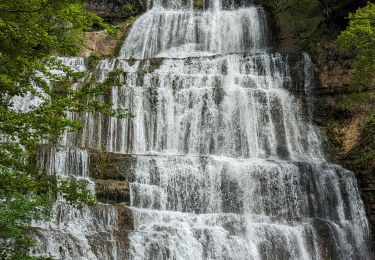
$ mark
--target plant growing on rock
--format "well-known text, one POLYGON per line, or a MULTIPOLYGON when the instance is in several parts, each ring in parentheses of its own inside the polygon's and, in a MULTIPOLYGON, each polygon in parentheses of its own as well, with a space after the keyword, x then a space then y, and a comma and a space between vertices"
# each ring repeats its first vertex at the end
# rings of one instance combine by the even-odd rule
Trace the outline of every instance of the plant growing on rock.
POLYGON ((124 14, 129 15, 129 16, 134 14, 135 13, 135 9, 133 5, 130 3, 125 3, 122 7, 121 5, 121 10, 124 14))

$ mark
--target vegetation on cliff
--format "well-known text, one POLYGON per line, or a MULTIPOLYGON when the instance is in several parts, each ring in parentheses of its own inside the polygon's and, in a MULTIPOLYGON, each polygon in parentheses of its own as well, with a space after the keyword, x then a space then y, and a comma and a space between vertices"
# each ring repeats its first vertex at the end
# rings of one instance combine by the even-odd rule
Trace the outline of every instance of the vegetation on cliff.
MULTIPOLYGON (((329 103, 330 109, 338 111, 344 111, 344 114, 350 114, 350 118, 357 116, 362 117, 362 121, 358 131, 363 135, 363 139, 370 140, 365 133, 372 133, 371 127, 374 116, 374 109, 373 105, 374 98, 375 70, 375 4, 371 2, 348 0, 341 1, 331 0, 263 0, 264 4, 268 7, 275 16, 278 29, 281 33, 289 32, 288 37, 292 38, 295 45, 292 50, 305 50, 316 55, 318 45, 325 44, 329 42, 336 42, 340 44, 342 48, 337 55, 344 55, 345 52, 353 56, 350 72, 351 86, 335 96, 335 101, 329 103)), ((337 157, 345 156, 340 150, 343 144, 343 140, 338 141, 333 139, 341 139, 346 138, 331 135, 330 140, 334 147, 334 153, 340 155, 337 157)))
POLYGON ((288 34, 287 38, 291 38, 298 49, 308 50, 312 51, 316 46, 317 43, 322 41, 333 40, 337 37, 338 33, 344 29, 347 22, 346 18, 348 12, 355 11, 357 8, 366 4, 366 0, 281 0, 263 0, 264 5, 270 9, 274 16, 280 34, 288 34))
MULTIPOLYGON (((355 52, 355 57, 353 66, 354 70, 351 82, 351 87, 344 93, 338 96, 336 100, 335 106, 345 112, 349 112, 351 120, 361 118, 358 129, 359 135, 358 141, 351 149, 341 156, 341 160, 345 161, 348 166, 357 171, 371 174, 375 172, 375 77, 375 4, 369 2, 365 7, 359 9, 354 13, 350 13, 348 17, 349 21, 348 27, 339 35, 338 41, 346 52, 355 52)), ((372 194, 372 199, 375 200, 375 194, 372 194)))
POLYGON ((263 0, 264 4, 269 8, 274 16, 278 29, 288 34, 288 38, 292 38, 299 49, 300 48, 305 49, 312 46, 316 43, 316 39, 322 35, 323 31, 323 24, 324 20, 322 7, 318 0, 306 0, 302 1, 296 0, 263 0))
POLYGON ((346 51, 356 51, 355 68, 355 72, 353 76, 353 86, 362 89, 366 89, 374 87, 375 81, 375 4, 369 3, 364 7, 359 9, 354 13, 350 13, 348 17, 349 19, 349 26, 342 32, 338 38, 338 41, 346 51))
MULTIPOLYGON (((356 143, 348 149, 342 149, 346 141, 347 135, 344 130, 335 147, 339 160, 345 160, 353 170, 368 171, 375 171, 375 166, 374 162, 375 154, 374 150, 375 146, 375 4, 369 3, 364 7, 359 9, 354 13, 349 13, 348 17, 349 23, 346 29, 339 34, 338 43, 342 46, 343 51, 355 54, 352 66, 353 70, 350 87, 343 92, 335 96, 335 101, 330 103, 334 110, 341 111, 344 116, 339 119, 342 130, 349 129, 353 123, 357 124, 356 129, 358 137, 356 143)), ((340 129, 339 125, 336 129, 340 129)))
POLYGON ((0 165, 0 259, 28 259, 27 250, 34 243, 27 235, 30 229, 31 221, 48 217, 51 204, 57 196, 62 196, 72 203, 94 203, 93 198, 82 183, 64 180, 51 176, 46 176, 35 168, 32 159, 35 155, 40 141, 56 142, 65 130, 74 130, 80 127, 79 123, 69 119, 65 112, 98 111, 111 116, 125 117, 129 114, 124 110, 113 110, 110 106, 99 101, 98 97, 107 91, 108 86, 104 84, 94 87, 88 84, 82 84, 80 90, 72 90, 71 81, 75 82, 84 75, 72 71, 50 54, 71 55, 79 53, 83 42, 83 32, 90 29, 95 24, 111 31, 112 27, 104 24, 101 18, 85 10, 85 1, 77 0, 2 0, 0 6, 0 165), (22 111, 14 108, 13 103, 15 97, 24 97, 31 94, 39 100, 38 104, 22 111), (57 74, 50 72, 54 70, 62 72, 57 74))

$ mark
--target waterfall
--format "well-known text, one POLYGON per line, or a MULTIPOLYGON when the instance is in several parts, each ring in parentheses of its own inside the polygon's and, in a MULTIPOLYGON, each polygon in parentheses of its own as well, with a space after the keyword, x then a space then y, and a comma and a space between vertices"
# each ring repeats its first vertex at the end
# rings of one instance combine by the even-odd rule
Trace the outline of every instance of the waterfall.
MULTIPOLYGON (((301 86, 309 104, 305 104, 290 92, 295 84, 289 56, 271 52, 266 16, 262 7, 254 5, 240 7, 236 2, 213 0, 204 3, 202 10, 194 9, 194 1, 155 1, 148 3, 149 10, 135 21, 117 59, 101 60, 92 76, 103 82, 112 70, 122 70, 121 85, 112 88, 109 97, 114 107, 127 108, 136 117, 126 119, 108 118, 95 112, 69 115, 84 123, 84 128, 77 133, 67 133, 61 141, 62 150, 44 146, 39 155, 39 166, 47 173, 85 179, 93 190, 98 189, 91 181, 110 183, 114 178, 122 193, 129 192, 129 203, 112 204, 100 203, 96 206, 77 210, 61 201, 54 207, 54 220, 50 223, 36 223, 35 237, 41 243, 31 252, 35 255, 46 255, 61 259, 296 259, 369 259, 369 229, 354 174, 339 166, 328 163, 325 158, 319 130, 312 124, 310 110, 314 79, 313 64, 307 54, 301 54, 303 82, 301 86), (93 164, 103 168, 99 175, 93 164), (93 151, 104 153, 103 158, 93 151), (109 156, 115 158, 109 164, 109 156)), ((69 59, 63 62, 79 70, 83 70, 82 60, 69 59)))
POLYGON ((155 57, 186 57, 228 53, 255 51, 263 49, 267 42, 265 22, 265 15, 262 8, 257 7, 253 7, 228 11, 218 10, 210 10, 199 12, 192 10, 184 10, 164 9, 159 7, 155 7, 137 20, 122 49, 120 56, 126 58, 136 58, 141 59, 155 57))

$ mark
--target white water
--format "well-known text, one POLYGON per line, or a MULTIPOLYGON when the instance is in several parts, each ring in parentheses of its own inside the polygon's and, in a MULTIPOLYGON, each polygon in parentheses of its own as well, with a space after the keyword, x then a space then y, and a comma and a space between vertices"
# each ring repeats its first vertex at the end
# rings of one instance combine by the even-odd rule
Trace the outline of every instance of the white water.
MULTIPOLYGON (((130 170, 135 177, 130 186, 130 201, 134 219, 134 228, 127 239, 119 234, 119 206, 100 205, 96 208, 87 208, 80 213, 63 204, 54 211, 61 219, 41 229, 39 236, 42 245, 34 254, 46 254, 63 259, 326 259, 369 259, 368 226, 354 174, 340 167, 326 163, 318 130, 310 121, 312 105, 308 101, 308 114, 304 113, 303 104, 288 91, 294 85, 287 57, 269 52, 266 19, 262 7, 251 7, 223 10, 221 1, 211 1, 205 11, 192 10, 194 4, 176 1, 150 2, 150 10, 138 19, 131 29, 118 59, 101 61, 96 70, 96 77, 102 82, 114 68, 122 70, 122 86, 112 88, 110 99, 114 106, 128 108, 136 117, 132 119, 106 118, 98 113, 73 114, 86 125, 78 134, 67 134, 61 142, 65 145, 99 149, 120 153, 136 154, 136 164, 130 170)), ((40 165, 49 168, 48 172, 88 177, 85 150, 69 150, 64 153, 52 151, 49 162, 40 160, 40 165)), ((313 92, 313 68, 310 58, 304 53, 304 82, 303 87, 307 101, 311 100, 313 92)))
POLYGON ((340 167, 321 163, 293 162, 258 159, 236 159, 211 156, 205 159, 197 157, 139 157, 136 173, 137 180, 131 187, 136 230, 131 237, 131 254, 134 259, 295 259, 321 259, 324 236, 328 236, 334 242, 333 255, 341 259, 366 259, 365 242, 367 227, 365 216, 357 209, 361 204, 354 176, 340 167))
POLYGON ((121 58, 135 58, 139 59, 155 57, 187 57, 249 51, 254 52, 265 47, 267 40, 265 22, 266 19, 262 9, 257 7, 243 8, 237 10, 225 11, 216 9, 212 10, 198 12, 191 9, 173 10, 167 10, 157 6, 140 17, 135 23, 132 30, 126 40, 120 54, 121 58))

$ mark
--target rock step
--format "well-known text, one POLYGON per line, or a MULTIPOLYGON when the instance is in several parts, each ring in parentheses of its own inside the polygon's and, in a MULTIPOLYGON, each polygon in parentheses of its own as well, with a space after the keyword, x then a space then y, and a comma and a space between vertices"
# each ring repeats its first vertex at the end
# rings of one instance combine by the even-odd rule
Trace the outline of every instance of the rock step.
POLYGON ((115 180, 131 182, 134 181, 134 169, 136 162, 136 156, 129 154, 124 154, 108 152, 103 151, 94 149, 87 149, 89 154, 90 161, 89 165, 89 169, 90 177, 95 179, 108 180, 115 180))
POLYGON ((109 180, 96 180, 95 183, 95 193, 97 198, 100 202, 109 203, 118 203, 122 202, 126 204, 124 205, 129 205, 130 199, 129 183, 125 181, 109 180))

